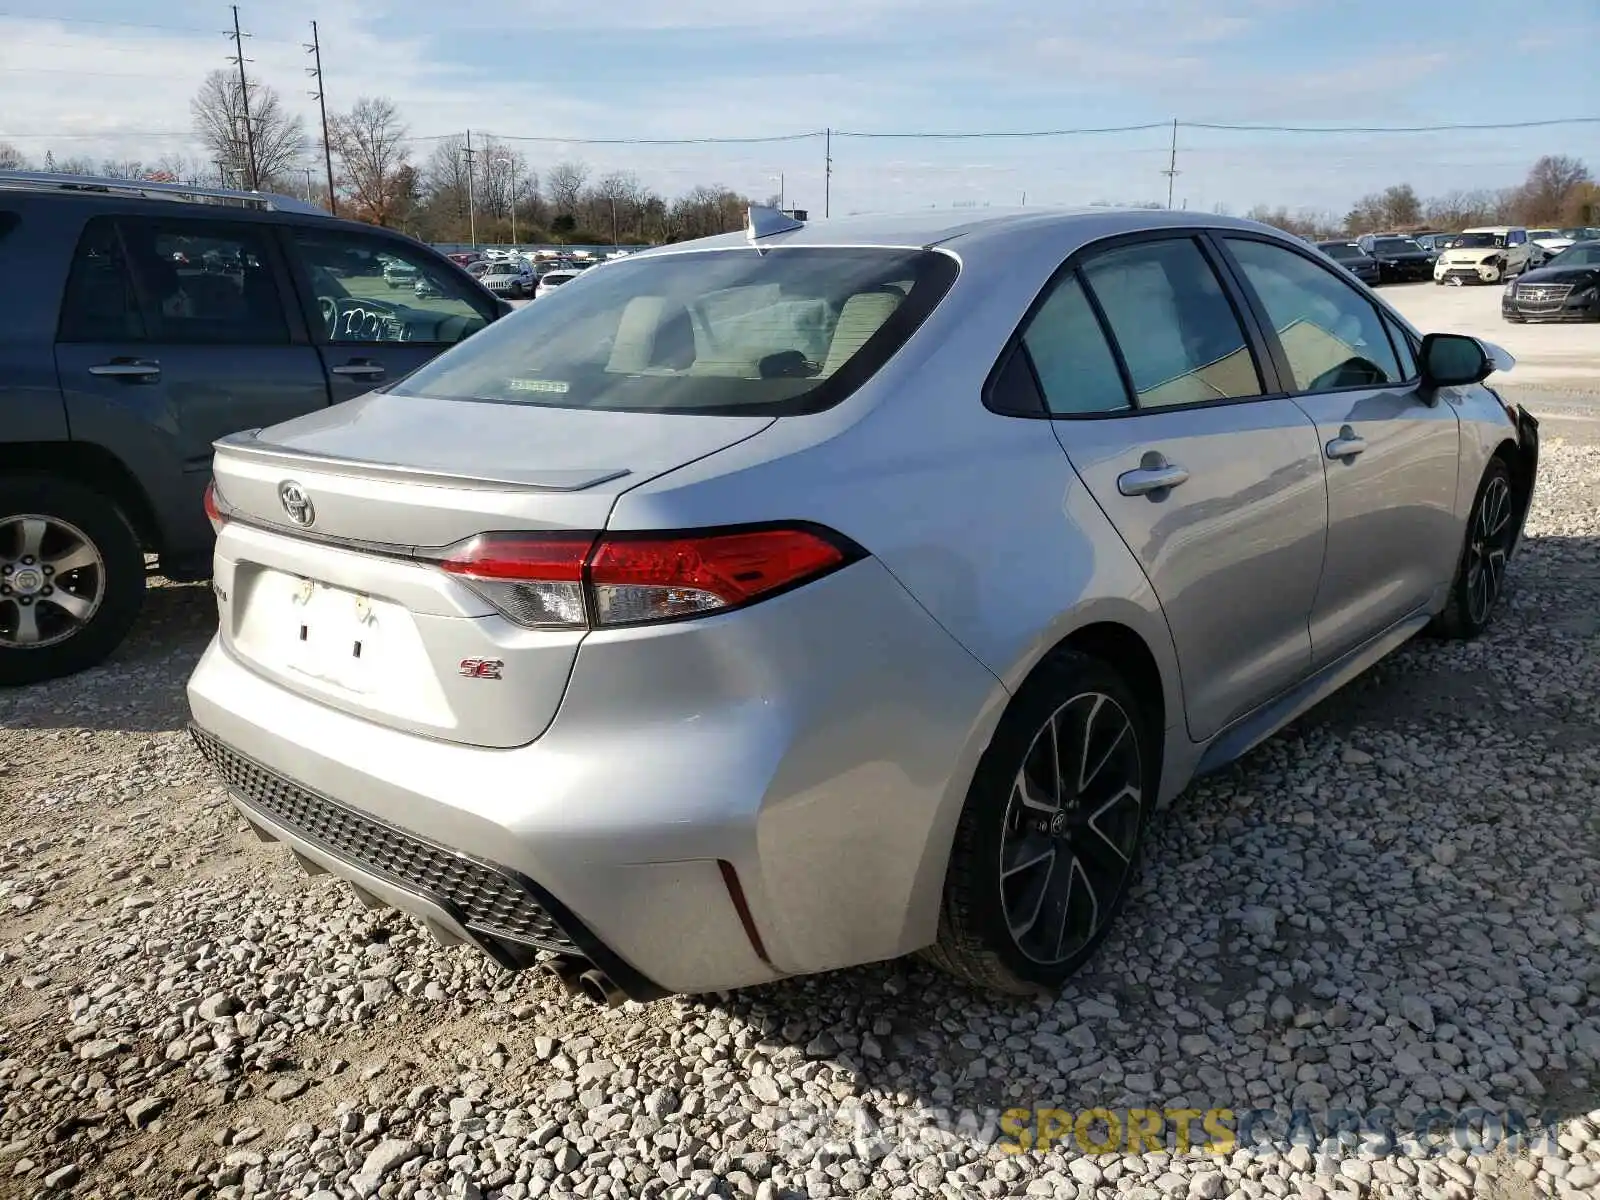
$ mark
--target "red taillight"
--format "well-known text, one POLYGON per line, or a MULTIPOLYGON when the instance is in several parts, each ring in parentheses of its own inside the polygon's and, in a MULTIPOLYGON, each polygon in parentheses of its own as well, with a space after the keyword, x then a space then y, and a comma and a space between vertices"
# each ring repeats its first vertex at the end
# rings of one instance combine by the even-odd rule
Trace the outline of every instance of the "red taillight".
POLYGON ((212 527, 215 534, 220 532, 225 520, 217 499, 216 489, 214 481, 207 484, 204 494, 203 505, 205 513, 212 527))
POLYGON ((808 529, 777 528, 702 536, 659 537, 624 535, 601 538, 589 563, 589 574, 598 625, 615 625, 667 620, 739 605, 834 569, 847 559, 841 546, 808 529))
POLYGON ((443 570, 460 578, 510 619, 527 627, 576 629, 641 624, 678 619, 741 606, 821 576, 861 556, 862 551, 836 535, 809 527, 784 526, 701 534, 485 534, 448 550, 438 562, 443 570))

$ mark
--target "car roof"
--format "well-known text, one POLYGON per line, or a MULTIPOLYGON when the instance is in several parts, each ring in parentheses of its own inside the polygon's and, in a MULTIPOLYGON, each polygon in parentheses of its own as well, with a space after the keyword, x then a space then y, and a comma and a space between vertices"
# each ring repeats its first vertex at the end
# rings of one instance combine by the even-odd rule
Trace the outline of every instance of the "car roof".
POLYGON ((1491 233, 1500 234, 1507 233, 1515 229, 1520 229, 1525 227, 1506 225, 1493 225, 1489 226, 1471 227, 1463 230, 1462 233, 1491 233))
MULTIPOLYGON (((938 210, 909 213, 865 214, 798 224, 795 228, 759 238, 762 248, 784 246, 918 248, 946 247, 964 252, 986 242, 1003 240, 1049 227, 1069 228, 1085 243, 1120 234, 1175 228, 1229 229, 1268 232, 1279 238, 1289 237, 1281 231, 1257 222, 1186 210, 1087 208, 1029 208, 967 210, 963 211, 938 210)), ((629 260, 681 253, 747 247, 752 243, 743 231, 642 250, 629 256, 629 260)))

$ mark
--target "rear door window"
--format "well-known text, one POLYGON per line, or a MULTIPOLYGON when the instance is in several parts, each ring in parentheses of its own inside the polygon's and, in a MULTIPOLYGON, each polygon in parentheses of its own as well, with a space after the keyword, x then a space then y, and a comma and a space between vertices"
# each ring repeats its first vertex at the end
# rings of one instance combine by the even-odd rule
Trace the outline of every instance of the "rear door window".
POLYGON ((1166 238, 1107 251, 1086 262, 1082 274, 1104 313, 1130 374, 1139 408, 1158 408, 1262 395, 1261 379, 1242 326, 1217 277, 1196 243, 1188 238, 1166 238))
POLYGON ((78 243, 69 273, 58 330, 58 341, 73 343, 121 343, 146 341, 146 328, 123 247, 112 218, 94 218, 87 223, 78 243))
POLYGON ((192 219, 174 220, 118 219, 123 245, 132 268, 150 341, 171 344, 234 345, 285 345, 290 341, 282 293, 269 236, 264 228, 192 219))
POLYGON ((1030 320, 1022 339, 1036 371, 1047 411, 1056 416, 1099 414, 1124 411, 1131 407, 1125 384, 1103 330, 1075 274, 1060 282, 1030 320))
MULTIPOLYGON (((955 259, 938 251, 876 247, 734 249, 640 257, 584 273, 394 386, 392 393, 607 410, 772 415, 817 411, 838 402, 872 375, 899 349, 948 290, 958 271, 955 259)), ((546 289, 559 281, 546 274, 546 289)))

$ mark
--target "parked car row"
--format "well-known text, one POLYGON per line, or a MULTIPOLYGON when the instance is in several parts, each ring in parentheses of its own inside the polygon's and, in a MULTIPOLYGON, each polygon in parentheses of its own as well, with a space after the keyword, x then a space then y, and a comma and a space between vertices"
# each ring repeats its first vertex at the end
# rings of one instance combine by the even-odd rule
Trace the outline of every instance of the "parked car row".
POLYGON ((1368 285, 1433 279, 1436 284, 1458 286, 1469 283, 1499 284, 1542 266, 1575 243, 1600 237, 1600 231, 1584 228, 1534 229, 1518 226, 1484 226, 1453 233, 1430 231, 1416 234, 1368 233, 1353 239, 1338 239, 1314 243, 1320 250, 1368 285))

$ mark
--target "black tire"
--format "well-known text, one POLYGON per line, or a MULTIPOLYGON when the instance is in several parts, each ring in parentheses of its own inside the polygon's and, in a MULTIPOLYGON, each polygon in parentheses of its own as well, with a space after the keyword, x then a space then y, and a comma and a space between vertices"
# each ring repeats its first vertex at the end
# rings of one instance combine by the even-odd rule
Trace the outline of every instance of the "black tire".
MULTIPOLYGON (((10 596, 0 594, 0 686, 14 686, 45 681, 73 674, 100 663, 121 644, 141 611, 146 581, 144 559, 139 539, 118 507, 108 498, 76 482, 43 475, 19 475, 0 481, 0 535, 15 539, 13 520, 24 515, 39 516, 77 531, 98 556, 100 565, 83 569, 90 574, 63 575, 62 595, 76 590, 98 596, 98 603, 76 629, 51 642, 47 637, 56 626, 45 623, 43 645, 18 645, 22 612, 15 588, 10 596)), ((0 572, 9 567, 13 578, 22 559, 10 560, 21 543, 0 545, 0 572)), ((40 597, 38 614, 49 604, 40 597)), ((35 622, 46 619, 36 613, 35 622)))
MULTIPOLYGON (((1158 787, 1160 753, 1153 727, 1133 690, 1104 661, 1063 650, 1042 664, 1013 698, 977 768, 957 828, 946 876, 937 941, 921 953, 935 966, 973 985, 1019 995, 1055 991, 1092 956, 1114 923, 1138 871, 1139 853, 1158 787), (1126 733, 1106 751, 1103 766, 1136 772, 1137 810, 1127 802, 1082 802, 1082 793, 1072 803, 1076 818, 1050 820, 1050 830, 1033 828, 1045 815, 1025 804, 1013 805, 1014 784, 1037 760, 1037 738, 1044 736, 1053 718, 1059 716, 1064 732, 1087 694, 1113 702, 1127 719, 1126 733), (1063 921, 1054 946, 1061 957, 1049 962, 1023 947, 1035 935, 1032 927, 1013 935, 1001 857, 1018 837, 1056 842, 1048 870, 1065 860, 1069 890, 1059 900, 1063 921), (1089 862, 1095 857, 1121 865, 1121 878, 1095 906, 1098 923, 1068 943, 1066 937, 1077 878, 1089 883, 1089 862), (1012 829, 1014 814, 1036 814, 1026 830, 1012 829), (1102 832, 1094 823, 1117 803, 1102 832), (1078 829, 1060 832, 1055 825, 1080 822, 1078 829)), ((1109 711, 1102 706, 1088 724, 1091 737, 1079 762, 1088 762, 1095 727, 1110 742, 1109 711)), ((1035 925, 1043 915, 1052 880, 1048 873, 1038 885, 1042 897, 1033 907, 1035 925)), ((1028 866, 1009 876, 1021 886, 1032 887, 1039 868, 1028 866), (1022 879, 1025 870, 1035 872, 1034 880, 1022 879)), ((1096 790, 1117 786, 1115 781, 1089 776, 1096 790)))
POLYGON ((1464 640, 1476 638, 1491 625, 1503 594, 1505 569, 1517 528, 1518 500, 1510 470, 1503 458, 1492 457, 1485 471, 1470 514, 1459 561, 1446 606, 1427 628, 1435 636, 1464 640), (1487 598, 1482 592, 1483 585, 1489 587, 1487 598))

